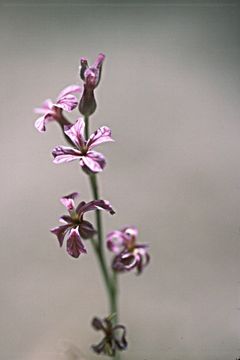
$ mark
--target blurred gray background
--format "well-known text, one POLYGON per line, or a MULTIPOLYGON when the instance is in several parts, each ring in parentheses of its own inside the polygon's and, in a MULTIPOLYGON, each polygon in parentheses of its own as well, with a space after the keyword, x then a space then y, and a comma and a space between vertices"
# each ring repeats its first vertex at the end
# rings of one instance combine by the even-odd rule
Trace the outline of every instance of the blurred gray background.
MULTIPOLYGON (((240 11, 239 2, 156 2, 148 3, 120 2, 48 2, 7 1, 1 3, 1 167, 1 209, 0 296, 1 331, 0 342, 1 360, 55 360, 98 359, 89 349, 89 345, 100 340, 101 335, 91 329, 90 322, 93 315, 105 316, 108 310, 104 290, 91 246, 87 244, 88 254, 76 260, 69 257, 49 231, 65 211, 58 198, 73 191, 79 191, 85 200, 91 199, 87 178, 81 171, 77 162, 58 166, 52 163, 51 150, 56 145, 65 143, 57 124, 50 124, 45 134, 41 135, 34 128, 35 116, 31 110, 46 98, 54 99, 62 88, 73 83, 79 83, 78 68, 80 56, 86 56, 92 63, 100 51, 106 54, 101 85, 97 90, 98 109, 91 121, 91 130, 103 125, 111 126, 116 143, 98 147, 108 158, 108 166, 99 177, 102 197, 110 200, 118 213, 113 217, 103 214, 106 232, 126 224, 135 224, 140 230, 139 241, 150 243, 151 264, 140 278, 131 273, 120 277, 120 319, 128 328, 129 351, 122 355, 125 360, 233 360, 240 355, 239 332, 239 304, 240 174, 239 61, 240 57, 239 30, 240 11)), ((78 115, 77 111, 70 115, 73 121, 78 115)))

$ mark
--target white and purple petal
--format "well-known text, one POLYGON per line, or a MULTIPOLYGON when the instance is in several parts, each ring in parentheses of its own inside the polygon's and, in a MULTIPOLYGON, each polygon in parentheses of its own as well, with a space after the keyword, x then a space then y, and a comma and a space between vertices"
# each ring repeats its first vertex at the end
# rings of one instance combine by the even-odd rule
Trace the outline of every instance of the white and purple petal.
POLYGON ((67 135, 76 146, 80 148, 85 146, 85 140, 84 135, 85 123, 83 118, 81 117, 79 117, 75 124, 69 126, 65 126, 64 129, 65 134, 67 135))
POLYGON ((45 132, 46 130, 46 126, 45 115, 44 115, 40 117, 36 120, 34 125, 36 129, 40 132, 45 132))
POLYGON ((51 122, 55 120, 53 116, 54 114, 49 112, 49 113, 46 114, 38 118, 35 122, 35 124, 34 124, 36 129, 40 132, 45 132, 46 130, 46 125, 50 122, 51 122))
POLYGON ((81 154, 82 153, 78 150, 70 147, 62 146, 58 146, 53 149, 52 154, 54 158, 53 162, 57 164, 63 163, 66 162, 70 162, 80 158, 81 154))
POLYGON ((34 111, 36 114, 45 114, 52 110, 52 108, 53 104, 51 99, 46 99, 43 103, 41 107, 39 108, 35 108, 34 111))
POLYGON ((93 66, 99 69, 100 68, 101 68, 105 59, 105 55, 103 53, 99 53, 99 55, 98 55, 96 60, 93 66))
POLYGON ((87 253, 86 249, 80 237, 79 233, 77 229, 71 229, 69 236, 67 240, 67 251, 69 255, 75 258, 78 258, 81 254, 86 253, 87 253))
POLYGON ((69 229, 69 224, 65 224, 67 225, 61 225, 63 226, 56 227, 50 230, 53 234, 57 236, 59 243, 60 247, 62 246, 64 239, 64 238, 66 234, 69 229))
POLYGON ((89 239, 93 237, 96 233, 96 231, 91 223, 85 220, 82 220, 79 226, 79 232, 82 238, 85 239, 89 239))
POLYGON ((70 112, 75 109, 78 103, 76 96, 72 95, 66 95, 66 96, 61 98, 58 102, 54 103, 53 106, 60 108, 65 111, 70 112))
POLYGON ((60 108, 68 112, 71 112, 77 106, 78 102, 78 100, 75 95, 72 94, 77 93, 78 93, 81 91, 81 87, 77 85, 70 85, 63 89, 59 94, 57 98, 56 103, 53 104, 53 106, 60 108))
POLYGON ((138 235, 138 229, 134 226, 126 226, 128 227, 124 227, 121 231, 127 239, 130 238, 135 237, 135 239, 138 235))
POLYGON ((104 156, 100 153, 95 151, 88 151, 87 154, 81 157, 80 165, 83 167, 85 167, 93 173, 97 173, 102 171, 106 165, 106 161, 104 156))
MULTIPOLYGON (((78 192, 74 192, 70 194, 65 196, 60 199, 61 203, 65 206, 68 211, 71 211, 75 209, 75 205, 74 200, 79 194, 78 192)), ((66 221, 66 217, 62 217, 62 219, 66 221)))
POLYGON ((142 245, 137 245, 134 251, 134 252, 138 257, 138 263, 137 265, 138 273, 142 272, 143 268, 147 266, 150 261, 150 256, 147 250, 148 246, 149 245, 145 245, 141 244, 142 245))
POLYGON ((78 85, 73 84, 75 85, 70 85, 63 89, 59 94, 57 98, 57 102, 64 97, 68 95, 70 95, 76 93, 80 93, 81 91, 81 87, 78 85))
POLYGON ((111 251, 117 254, 119 254, 123 249, 125 240, 122 232, 118 230, 116 230, 109 233, 108 232, 107 239, 107 248, 111 251))
POLYGON ((87 142, 87 146, 89 150, 90 150, 96 146, 106 142, 112 142, 114 141, 111 136, 111 129, 106 126, 102 126, 92 134, 87 142))
MULTIPOLYGON (((67 215, 64 215, 60 217, 59 220, 61 223, 65 224, 69 224, 74 225, 73 221, 71 216, 67 215)), ((64 205, 65 207, 65 204, 64 205)))
POLYGON ((108 212, 113 215, 115 212, 112 207, 109 201, 105 200, 93 200, 88 203, 86 203, 80 207, 78 207, 78 213, 79 215, 89 211, 100 210, 104 210, 108 212))

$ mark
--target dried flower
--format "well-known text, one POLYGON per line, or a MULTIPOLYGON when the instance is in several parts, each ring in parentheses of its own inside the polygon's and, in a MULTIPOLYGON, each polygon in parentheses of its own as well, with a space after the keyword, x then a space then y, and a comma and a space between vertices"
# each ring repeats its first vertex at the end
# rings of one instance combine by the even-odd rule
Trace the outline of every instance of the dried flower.
POLYGON ((150 257, 147 251, 148 245, 144 244, 137 244, 136 240, 138 233, 137 229, 134 227, 126 227, 121 230, 117 230, 110 232, 107 236, 107 245, 108 249, 116 254, 114 258, 112 263, 112 267, 115 271, 120 272, 129 271, 136 268, 138 274, 140 274, 145 266, 149 263, 150 257))
POLYGON ((114 141, 111 137, 111 131, 108 127, 104 126, 101 127, 91 135, 87 142, 84 137, 84 133, 85 123, 83 118, 79 118, 74 125, 66 126, 64 132, 70 139, 75 146, 75 147, 58 146, 53 149, 52 153, 54 157, 54 163, 60 164, 58 163, 69 162, 75 160, 79 160, 80 165, 85 171, 93 173, 97 173, 103 170, 106 164, 105 157, 101 153, 91 150, 96 146, 102 143, 107 142, 114 141))
POLYGON ((51 229, 51 232, 57 236, 61 248, 65 237, 67 237, 67 250, 68 254, 77 259, 82 253, 86 253, 85 247, 81 239, 87 239, 92 238, 96 231, 91 223, 85 220, 83 220, 83 216, 86 212, 96 210, 107 210, 111 215, 115 213, 112 207, 108 201, 104 200, 94 200, 87 203, 83 201, 79 203, 77 207, 75 205, 74 200, 79 194, 75 192, 71 194, 60 199, 62 204, 65 206, 69 213, 69 215, 65 215, 60 218, 60 222, 64 223, 62 225, 51 229))
POLYGON ((80 76, 84 83, 84 89, 79 105, 79 112, 85 116, 89 116, 95 112, 96 108, 96 101, 94 95, 94 90, 98 85, 101 79, 102 67, 105 56, 104 54, 100 53, 97 58, 94 64, 89 67, 86 59, 81 57, 80 64, 81 62, 80 72, 80 76))
POLYGON ((107 355, 112 357, 115 356, 116 351, 119 350, 119 351, 126 350, 127 346, 126 334, 126 330, 125 326, 121 325, 113 325, 112 320, 112 316, 107 317, 102 320, 95 316, 92 321, 92 325, 96 331, 102 330, 105 336, 104 337, 99 344, 92 346, 93 351, 98 354, 102 354, 107 355))
POLYGON ((36 120, 35 125, 36 129, 41 132, 46 132, 46 125, 48 122, 55 121, 59 122, 63 126, 69 124, 69 123, 62 113, 63 110, 70 112, 77 106, 78 102, 77 98, 72 93, 79 93, 81 89, 79 85, 70 85, 62 90, 59 94, 54 104, 51 99, 45 100, 40 108, 34 108, 34 112, 38 114, 43 114, 36 120))

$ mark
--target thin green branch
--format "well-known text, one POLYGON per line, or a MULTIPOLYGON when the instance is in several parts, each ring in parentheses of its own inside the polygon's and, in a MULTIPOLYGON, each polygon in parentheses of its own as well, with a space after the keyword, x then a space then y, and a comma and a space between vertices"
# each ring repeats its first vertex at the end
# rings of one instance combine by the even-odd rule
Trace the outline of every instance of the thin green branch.
MULTIPOLYGON (((102 218, 100 210, 96 210, 95 215, 96 224, 97 232, 97 241, 92 242, 95 252, 97 258, 101 269, 108 295, 110 311, 111 314, 116 314, 114 317, 114 323, 117 323, 117 314, 118 316, 117 307, 117 276, 115 272, 113 272, 113 276, 110 276, 108 270, 107 265, 104 248, 104 240, 103 235, 102 218)), ((94 200, 100 200, 97 178, 96 174, 89 174, 89 177, 91 189, 94 200)), ((85 139, 87 140, 89 137, 89 118, 85 115, 85 139)), ((113 359, 120 360, 120 355, 118 351, 113 359)))

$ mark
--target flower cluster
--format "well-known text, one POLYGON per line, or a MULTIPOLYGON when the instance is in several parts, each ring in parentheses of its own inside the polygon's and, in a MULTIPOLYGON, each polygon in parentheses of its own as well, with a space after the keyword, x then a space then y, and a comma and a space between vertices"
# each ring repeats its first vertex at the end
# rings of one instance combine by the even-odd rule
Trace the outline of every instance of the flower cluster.
POLYGON ((145 266, 149 263, 150 259, 147 249, 149 245, 143 244, 138 244, 136 240, 137 238, 138 232, 137 228, 132 226, 133 227, 126 227, 120 230, 116 230, 111 232, 107 235, 107 246, 109 250, 115 254, 112 264, 112 268, 117 272, 129 271, 136 268, 138 274, 140 274, 145 266))
POLYGON ((102 354, 110 356, 115 356, 116 350, 120 350, 121 351, 127 349, 126 330, 125 326, 117 324, 118 325, 113 325, 112 320, 112 316, 107 317, 102 320, 96 317, 92 321, 92 325, 95 330, 102 330, 104 333, 104 337, 99 344, 92 346, 92 349, 98 354, 102 354))

